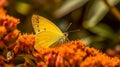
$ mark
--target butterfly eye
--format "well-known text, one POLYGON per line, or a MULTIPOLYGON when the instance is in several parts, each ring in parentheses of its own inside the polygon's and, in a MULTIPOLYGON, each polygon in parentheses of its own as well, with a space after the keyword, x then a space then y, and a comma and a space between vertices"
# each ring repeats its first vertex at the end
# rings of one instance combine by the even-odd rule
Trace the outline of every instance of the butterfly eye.
POLYGON ((65 35, 67 38, 68 34, 69 33, 64 33, 64 37, 65 35))

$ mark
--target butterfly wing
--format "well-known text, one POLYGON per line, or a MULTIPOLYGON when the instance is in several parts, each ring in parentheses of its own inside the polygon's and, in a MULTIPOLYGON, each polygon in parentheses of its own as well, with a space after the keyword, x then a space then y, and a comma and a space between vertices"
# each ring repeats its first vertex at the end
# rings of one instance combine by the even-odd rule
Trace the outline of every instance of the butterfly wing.
POLYGON ((59 40, 61 40, 64 36, 64 34, 62 32, 57 26, 47 19, 43 17, 37 15, 33 15, 32 18, 32 22, 36 35, 35 46, 33 47, 37 50, 38 50, 42 47, 47 48, 45 47, 55 46, 53 44, 57 42, 59 42, 59 40))
POLYGON ((55 43, 64 37, 64 36, 58 34, 54 32, 49 31, 45 31, 38 33, 36 36, 36 41, 35 39, 36 43, 34 47, 38 52, 41 47, 42 47, 46 48, 52 46, 54 46, 54 42, 55 43))
POLYGON ((49 20, 41 16, 37 15, 33 15, 32 18, 32 23, 36 34, 43 31, 52 31, 57 33, 63 35, 62 31, 54 24, 49 20))

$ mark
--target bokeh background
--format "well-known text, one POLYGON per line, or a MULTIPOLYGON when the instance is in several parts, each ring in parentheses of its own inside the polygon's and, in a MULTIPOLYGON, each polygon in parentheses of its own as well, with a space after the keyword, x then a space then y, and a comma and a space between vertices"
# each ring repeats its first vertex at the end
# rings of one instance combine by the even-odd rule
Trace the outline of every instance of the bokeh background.
POLYGON ((34 33, 34 32, 31 21, 31 16, 34 14, 40 15, 45 17, 52 21, 54 23, 64 32, 68 32, 69 34, 68 38, 70 39, 68 40, 83 40, 87 46, 93 47, 102 51, 106 53, 111 56, 119 56, 120 52, 120 0, 8 0, 6 3, 4 9, 5 7, 6 12, 10 15, 20 19, 20 24, 18 25, 18 29, 23 33, 34 33), (70 23, 72 23, 70 27, 66 30, 66 29, 70 23), (76 30, 80 30, 81 31, 76 31, 76 30), (74 32, 69 32, 72 31, 74 32))

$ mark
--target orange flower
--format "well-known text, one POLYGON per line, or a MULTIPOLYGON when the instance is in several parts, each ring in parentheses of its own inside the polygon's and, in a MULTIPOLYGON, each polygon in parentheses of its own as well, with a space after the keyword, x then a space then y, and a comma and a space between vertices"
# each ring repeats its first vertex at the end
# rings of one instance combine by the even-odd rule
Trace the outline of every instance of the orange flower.
POLYGON ((13 49, 13 50, 16 55, 19 51, 19 44, 18 46, 15 42, 15 45, 13 49))
POLYGON ((17 19, 8 15, 0 15, 0 25, 1 25, 5 26, 7 30, 14 30, 19 22, 19 19, 17 19))
POLYGON ((19 44, 20 50, 20 51, 27 52, 32 51, 30 50, 35 48, 33 48, 35 41, 35 36, 32 34, 23 34, 25 35, 21 35, 19 36, 17 42, 16 40, 17 44, 18 46, 19 44))
POLYGON ((3 7, 5 5, 6 1, 7 0, 0 0, 0 7, 3 7))
POLYGON ((33 34, 23 34, 25 35, 21 35, 18 39, 18 40, 21 46, 22 45, 29 46, 33 46, 34 44, 35 38, 33 34))
POLYGON ((63 58, 59 53, 58 55, 55 63, 55 67, 64 67, 64 64, 63 61, 64 63, 63 58))
POLYGON ((107 56, 108 55, 102 54, 101 54, 94 56, 90 56, 88 57, 81 63, 80 67, 87 67, 91 66, 96 67, 119 67, 120 65, 120 60, 117 58, 116 57, 112 58, 107 56))
POLYGON ((37 67, 47 67, 44 62, 38 62, 37 65, 37 67))
POLYGON ((7 32, 6 28, 4 26, 0 26, 0 40, 7 32))
POLYGON ((20 31, 17 29, 15 29, 15 30, 7 34, 4 38, 5 41, 9 42, 16 38, 18 35, 20 31))
POLYGON ((0 15, 5 15, 6 13, 6 11, 2 8, 0 8, 0 15))
POLYGON ((4 42, 0 40, 0 49, 3 49, 5 46, 4 42))
POLYGON ((84 49, 87 54, 90 55, 94 56, 102 53, 98 51, 100 50, 98 50, 94 48, 87 47, 84 49))

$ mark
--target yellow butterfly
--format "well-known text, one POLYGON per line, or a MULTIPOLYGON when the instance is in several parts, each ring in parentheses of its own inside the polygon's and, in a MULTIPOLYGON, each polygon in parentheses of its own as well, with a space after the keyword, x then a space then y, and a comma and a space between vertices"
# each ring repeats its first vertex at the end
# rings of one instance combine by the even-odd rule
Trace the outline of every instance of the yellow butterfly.
POLYGON ((34 48, 39 51, 40 48, 42 47, 46 48, 51 47, 53 47, 58 44, 65 41, 67 38, 67 34, 65 34, 53 23, 49 20, 41 16, 37 15, 33 15, 32 18, 32 23, 34 30, 36 34, 35 44, 34 48))

